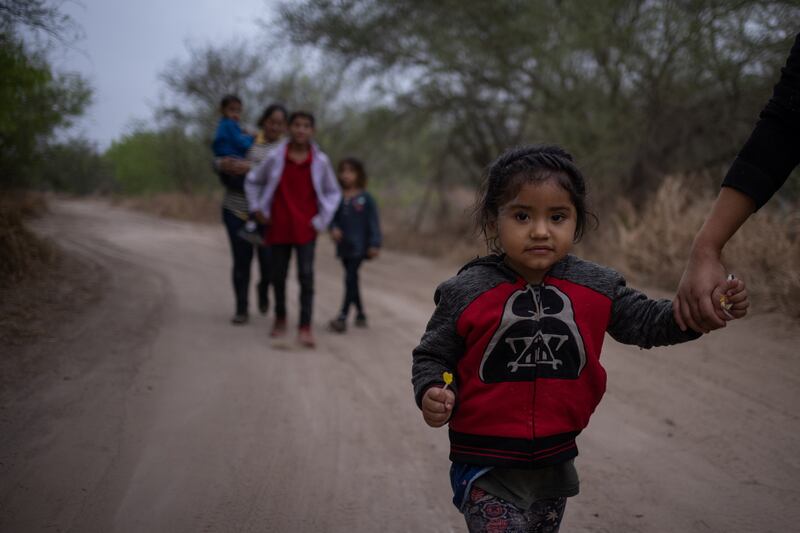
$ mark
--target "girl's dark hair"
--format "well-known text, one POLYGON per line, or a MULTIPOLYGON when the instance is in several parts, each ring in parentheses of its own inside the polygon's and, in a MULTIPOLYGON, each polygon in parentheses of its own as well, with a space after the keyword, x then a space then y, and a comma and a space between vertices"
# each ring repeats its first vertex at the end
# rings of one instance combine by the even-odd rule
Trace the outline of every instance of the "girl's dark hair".
POLYGON ((238 95, 232 94, 227 94, 221 99, 220 106, 220 110, 224 110, 228 105, 235 102, 242 105, 242 101, 238 95))
POLYGON ((300 110, 291 113, 289 117, 288 124, 291 125, 296 119, 300 118, 304 118, 309 120, 311 126, 315 128, 315 120, 314 116, 311 112, 300 110))
POLYGON ((497 219, 500 207, 513 199, 518 193, 522 185, 529 183, 541 183, 553 178, 569 194, 576 211, 577 219, 574 242, 578 242, 584 234, 588 220, 592 220, 592 227, 597 225, 597 217, 587 209, 585 177, 574 163, 572 155, 558 145, 524 145, 507 150, 490 165, 480 191, 475 207, 475 213, 477 224, 486 241, 488 248, 493 252, 501 252, 497 238, 492 229, 497 219))
POLYGON ((282 113, 285 120, 289 115, 288 110, 282 104, 276 103, 272 103, 264 110, 256 124, 258 127, 262 127, 264 122, 274 113, 278 111, 282 113))
POLYGON ((337 180, 338 178, 338 174, 342 171, 345 166, 348 166, 354 170, 357 175, 356 186, 361 189, 366 188, 367 182, 367 175, 363 164, 359 159, 352 157, 347 157, 341 160, 340 160, 337 166, 337 180))

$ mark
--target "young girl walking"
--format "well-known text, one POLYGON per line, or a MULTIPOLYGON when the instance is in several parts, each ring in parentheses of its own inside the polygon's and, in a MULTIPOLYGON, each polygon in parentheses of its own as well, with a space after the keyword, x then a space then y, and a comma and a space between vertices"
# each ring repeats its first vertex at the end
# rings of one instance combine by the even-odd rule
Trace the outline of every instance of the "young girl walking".
MULTIPOLYGON (((680 330, 673 318, 671 301, 651 299, 626 285, 624 278, 613 270, 575 257, 569 251, 583 234, 591 214, 587 212, 585 180, 569 153, 556 146, 517 147, 500 156, 490 167, 475 213, 491 254, 473 261, 435 290, 436 308, 419 345, 413 351, 412 379, 417 403, 428 426, 439 427, 449 422, 451 478, 455 504, 465 516, 469 532, 558 532, 568 497, 578 494, 579 482, 573 459, 578 454, 575 441, 604 394, 607 376, 599 360, 606 331, 618 341, 646 348, 680 343, 698 338, 700 333, 680 330)), ((749 302, 743 282, 734 279, 717 288, 716 296, 726 302, 730 318, 744 316, 749 302)))
POLYGON ((341 259, 345 272, 345 291, 343 303, 339 315, 329 322, 329 327, 334 331, 342 333, 346 331, 346 322, 351 305, 356 307, 355 326, 360 327, 367 327, 367 320, 360 294, 358 271, 363 261, 377 256, 381 245, 381 234, 377 206, 372 196, 365 190, 367 177, 363 163, 354 157, 341 160, 337 169, 337 178, 344 194, 330 226, 331 235, 337 246, 337 256, 341 259))

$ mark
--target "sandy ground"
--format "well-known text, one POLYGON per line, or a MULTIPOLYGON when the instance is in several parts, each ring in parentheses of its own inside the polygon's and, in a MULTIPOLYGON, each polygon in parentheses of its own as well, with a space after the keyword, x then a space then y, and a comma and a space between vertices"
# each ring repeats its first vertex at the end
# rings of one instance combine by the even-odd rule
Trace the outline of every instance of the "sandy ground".
MULTIPOLYGON (((149 532, 283 531, 429 532, 464 531, 462 519, 450 502, 446 432, 425 427, 413 402, 409 380, 411 351, 432 311, 432 287, 453 273, 452 267, 418 257, 389 253, 363 268, 364 286, 372 327, 339 336, 325 332, 323 324, 334 312, 341 298, 341 270, 324 238, 318 248, 315 316, 319 347, 312 351, 272 345, 267 336, 268 319, 256 315, 248 326, 237 328, 227 323, 232 306, 227 242, 221 225, 207 226, 163 220, 94 202, 60 201, 35 227, 82 261, 101 295, 50 325, 48 336, 2 350, 25 367, 24 379, 4 380, 0 399, 0 531, 149 532)), ((800 325, 779 317, 761 315, 682 347, 645 351, 608 341, 602 358, 609 372, 609 392, 580 440, 581 494, 569 501, 562 532, 756 532, 800 530, 800 325)), ((290 285, 290 312, 296 309, 296 286, 290 285)))

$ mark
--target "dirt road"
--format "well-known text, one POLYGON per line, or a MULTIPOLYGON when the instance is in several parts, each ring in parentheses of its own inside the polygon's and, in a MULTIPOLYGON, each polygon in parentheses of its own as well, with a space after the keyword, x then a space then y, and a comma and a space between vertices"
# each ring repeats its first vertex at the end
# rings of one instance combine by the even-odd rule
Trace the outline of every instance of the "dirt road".
MULTIPOLYGON (((324 238, 318 247, 316 314, 319 347, 314 351, 273 347, 267 337, 268 320, 257 315, 247 327, 235 328, 227 323, 232 306, 227 243, 222 228, 163 220, 88 201, 60 201, 35 227, 84 260, 104 293, 89 309, 52 328, 52 335, 17 354, 35 377, 0 390, 0 531, 147 532, 307 531, 334 532, 463 532, 463 521, 450 502, 446 431, 426 428, 413 402, 409 380, 410 355, 432 310, 432 287, 453 273, 452 267, 417 257, 390 253, 364 268, 365 295, 372 327, 342 336, 325 333, 321 324, 334 313, 341 296, 341 270, 324 238)), ((758 316, 683 347, 645 351, 608 342, 603 358, 609 373, 609 392, 580 440, 581 494, 569 502, 562 532, 755 532, 800 531, 800 325, 776 316, 758 316)), ((290 310, 295 310, 296 286, 290 285, 290 310)))

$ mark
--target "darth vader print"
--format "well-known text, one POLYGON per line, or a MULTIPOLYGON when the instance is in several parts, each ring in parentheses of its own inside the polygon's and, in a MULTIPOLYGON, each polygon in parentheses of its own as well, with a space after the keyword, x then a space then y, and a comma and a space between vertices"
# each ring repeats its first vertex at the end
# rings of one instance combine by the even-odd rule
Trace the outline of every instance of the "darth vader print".
POLYGON ((528 286, 513 293, 506 302, 500 324, 484 352, 480 368, 480 377, 483 382, 492 383, 515 381, 532 381, 538 378, 577 379, 585 364, 585 350, 583 340, 574 319, 572 303, 566 294, 552 285, 528 286))

